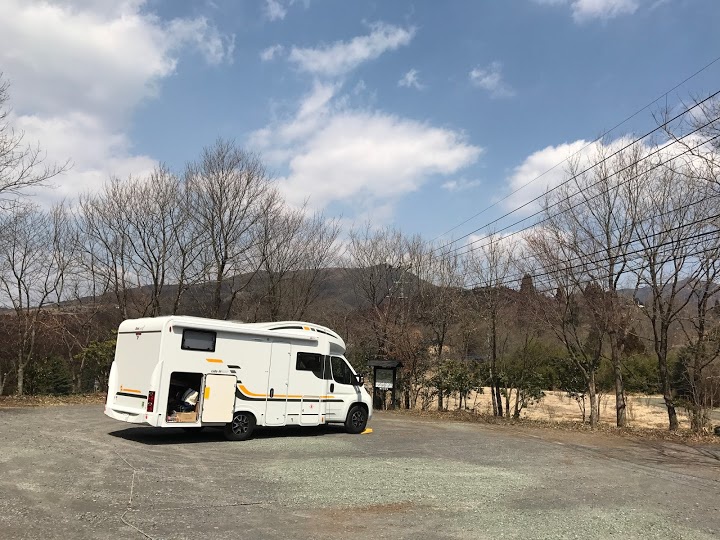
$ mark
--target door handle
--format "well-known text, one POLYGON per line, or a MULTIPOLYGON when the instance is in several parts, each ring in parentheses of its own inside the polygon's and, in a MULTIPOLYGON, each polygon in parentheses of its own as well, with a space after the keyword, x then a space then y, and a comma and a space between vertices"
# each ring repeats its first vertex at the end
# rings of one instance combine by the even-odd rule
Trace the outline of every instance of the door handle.
POLYGON ((274 389, 271 388, 270 390, 269 397, 272 398, 273 398, 274 394, 274 389))
POLYGON ((330 391, 331 393, 334 392, 334 383, 331 383, 330 387, 330 391))

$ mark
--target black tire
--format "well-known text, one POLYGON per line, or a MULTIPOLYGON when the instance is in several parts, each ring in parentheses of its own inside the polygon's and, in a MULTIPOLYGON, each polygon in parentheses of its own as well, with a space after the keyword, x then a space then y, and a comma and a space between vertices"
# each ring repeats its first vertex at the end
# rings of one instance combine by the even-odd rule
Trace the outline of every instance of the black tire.
POLYGON ((225 425, 224 433, 227 440, 236 441, 240 441, 248 439, 252 433, 256 425, 256 420, 253 414, 243 411, 235 413, 232 422, 225 425))
POLYGON ((349 409, 345 424, 345 428, 348 433, 353 434, 357 434, 361 433, 365 430, 368 418, 367 410, 363 406, 355 405, 349 409))

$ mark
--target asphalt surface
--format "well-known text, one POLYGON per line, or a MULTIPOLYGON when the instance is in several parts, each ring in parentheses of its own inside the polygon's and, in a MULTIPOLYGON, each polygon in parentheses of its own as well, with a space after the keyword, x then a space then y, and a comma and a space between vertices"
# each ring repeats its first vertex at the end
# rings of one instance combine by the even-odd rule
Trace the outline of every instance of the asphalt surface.
POLYGON ((0 539, 56 539, 314 538, 329 539, 406 538, 411 539, 490 538, 546 539, 565 538, 642 538, 707 539, 720 537, 720 448, 632 441, 596 434, 580 434, 420 419, 391 413, 377 414, 369 424, 374 433, 350 436, 335 428, 267 429, 246 442, 227 442, 215 429, 196 433, 130 426, 104 417, 101 406, 67 406, 31 409, 0 409, 0 539))

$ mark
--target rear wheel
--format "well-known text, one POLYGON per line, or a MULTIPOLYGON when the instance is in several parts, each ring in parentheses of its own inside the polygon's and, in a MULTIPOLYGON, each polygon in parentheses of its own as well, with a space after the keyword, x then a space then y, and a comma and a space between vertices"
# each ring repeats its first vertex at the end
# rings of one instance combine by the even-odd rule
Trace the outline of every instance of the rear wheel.
POLYGON ((255 417, 250 413, 241 411, 234 414, 233 421, 225 425, 224 432, 226 439, 234 441, 240 441, 248 439, 255 428, 256 422, 255 417))
POLYGON ((365 430, 368 418, 368 414, 365 408, 359 405, 352 406, 348 413, 345 423, 345 428, 348 433, 355 434, 361 433, 365 430))

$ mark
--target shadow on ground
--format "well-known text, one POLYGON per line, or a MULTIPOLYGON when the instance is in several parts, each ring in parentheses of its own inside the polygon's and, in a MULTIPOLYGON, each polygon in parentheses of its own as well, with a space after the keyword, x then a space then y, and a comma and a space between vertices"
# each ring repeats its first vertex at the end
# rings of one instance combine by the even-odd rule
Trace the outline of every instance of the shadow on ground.
MULTIPOLYGON (((221 428, 190 428, 186 430, 182 428, 176 428, 162 429, 150 427, 133 427, 125 429, 109 432, 111 436, 148 445, 163 445, 186 444, 213 443, 226 440, 221 428)), ((274 428, 257 428, 252 435, 252 439, 265 439, 297 437, 338 436, 344 434, 342 426, 320 426, 312 427, 286 426, 274 428)))

